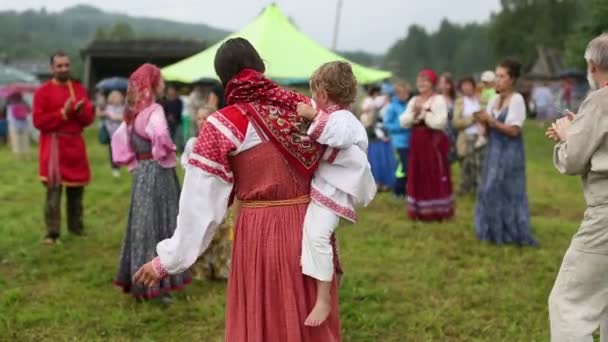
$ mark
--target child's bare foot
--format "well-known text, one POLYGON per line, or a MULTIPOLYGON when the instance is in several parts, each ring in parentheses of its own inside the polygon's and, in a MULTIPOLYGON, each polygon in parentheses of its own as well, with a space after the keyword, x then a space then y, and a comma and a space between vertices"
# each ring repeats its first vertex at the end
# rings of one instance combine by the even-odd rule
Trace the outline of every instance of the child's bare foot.
POLYGON ((324 323, 328 316, 331 311, 331 305, 329 301, 318 300, 315 305, 311 312, 305 321, 305 326, 317 327, 324 323))

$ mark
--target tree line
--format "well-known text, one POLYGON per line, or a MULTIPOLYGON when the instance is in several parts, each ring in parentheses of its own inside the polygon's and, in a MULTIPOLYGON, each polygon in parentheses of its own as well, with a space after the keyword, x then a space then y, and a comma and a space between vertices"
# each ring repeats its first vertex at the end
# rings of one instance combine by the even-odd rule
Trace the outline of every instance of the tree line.
POLYGON ((430 67, 440 71, 449 71, 457 75, 474 74, 493 67, 498 59, 507 56, 518 57, 525 67, 531 67, 537 57, 537 47, 556 49, 563 53, 565 66, 584 70, 585 64, 583 57, 584 50, 588 41, 608 28, 608 1, 604 0, 501 0, 501 8, 497 13, 493 13, 486 23, 455 24, 445 18, 436 32, 428 32, 420 25, 413 25, 408 28, 405 38, 398 41, 388 50, 382 65, 399 76, 410 79, 422 68, 430 67))

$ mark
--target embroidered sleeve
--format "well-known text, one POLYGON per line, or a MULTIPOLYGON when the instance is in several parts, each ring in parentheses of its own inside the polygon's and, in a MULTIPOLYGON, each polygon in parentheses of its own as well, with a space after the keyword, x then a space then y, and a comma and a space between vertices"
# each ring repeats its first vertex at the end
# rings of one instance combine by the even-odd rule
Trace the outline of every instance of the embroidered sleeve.
POLYGON ((222 222, 226 214, 229 200, 232 190, 232 185, 196 167, 188 167, 186 171, 179 204, 179 211, 177 219, 177 226, 172 237, 160 242, 156 249, 158 256, 156 269, 159 274, 178 274, 188 269, 209 246, 217 229, 222 222))
POLYGON ((323 112, 320 113, 309 129, 309 134, 312 139, 322 144, 333 148, 344 149, 354 145, 360 146, 363 150, 367 150, 367 135, 362 125, 350 111, 340 110, 329 115, 323 112))
POLYGON ((162 279, 168 276, 168 273, 166 269, 162 264, 159 257, 157 257, 152 260, 152 264, 154 272, 156 273, 158 277, 162 279))
POLYGON ((180 198, 177 226, 172 237, 159 243, 157 247, 159 274, 163 269, 169 274, 178 274, 188 269, 209 246, 218 227, 223 221, 230 201, 233 196, 233 183, 232 171, 228 162, 229 155, 235 153, 240 146, 249 143, 244 139, 249 127, 249 121, 238 109, 228 107, 219 112, 212 114, 202 128, 187 166, 180 198))
POLYGON ((318 141, 324 131, 329 120, 329 114, 323 111, 319 111, 317 116, 309 128, 308 133, 311 139, 318 141))
POLYGON ((189 164, 217 177, 228 183, 233 183, 233 173, 229 161, 230 155, 234 153, 244 141, 247 124, 242 125, 242 121, 236 121, 230 120, 227 116, 220 112, 216 112, 210 116, 202 128, 189 160, 189 164))

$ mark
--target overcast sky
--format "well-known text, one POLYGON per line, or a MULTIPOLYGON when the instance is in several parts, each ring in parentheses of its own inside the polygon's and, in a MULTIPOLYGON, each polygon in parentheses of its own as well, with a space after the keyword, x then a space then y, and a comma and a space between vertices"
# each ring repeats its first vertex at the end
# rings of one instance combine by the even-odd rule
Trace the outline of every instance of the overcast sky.
MULTIPOLYGON (((454 22, 462 23, 474 21, 481 22, 488 20, 491 12, 500 9, 499 0, 343 0, 338 50, 362 50, 379 53, 383 53, 398 39, 404 36, 409 25, 420 24, 430 30, 436 30, 442 18, 447 17, 454 22)), ((235 32, 255 17, 271 0, 218 0, 210 1, 178 0, 169 1, 151 0, 140 1, 112 0, 95 1, 85 0, 21 0, 19 1, 0 1, 0 10, 12 9, 17 10, 46 7, 50 11, 57 11, 81 3, 87 3, 108 11, 125 13, 135 16, 155 17, 194 23, 203 23, 235 32)), ((300 29, 325 46, 330 47, 332 39, 337 0, 275 0, 284 12, 294 20, 300 29)))

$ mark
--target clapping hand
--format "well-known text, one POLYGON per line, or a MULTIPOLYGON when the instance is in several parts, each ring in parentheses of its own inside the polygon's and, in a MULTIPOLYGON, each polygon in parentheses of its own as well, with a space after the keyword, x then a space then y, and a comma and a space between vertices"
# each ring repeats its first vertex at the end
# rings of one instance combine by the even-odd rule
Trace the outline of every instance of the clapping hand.
POLYGON ((420 99, 416 99, 415 103, 412 105, 414 106, 413 108, 414 118, 417 120, 422 119, 424 114, 423 107, 421 102, 420 99))
POLYGON ((84 99, 80 99, 82 100, 78 101, 75 107, 75 109, 76 113, 80 113, 84 105, 85 101, 84 99))
POLYGON ((568 117, 563 117, 556 122, 552 124, 553 131, 555 135, 559 140, 560 141, 565 142, 567 139, 567 131, 570 126, 571 126, 572 122, 572 120, 568 117))
POLYGON ((567 130, 570 126, 573 120, 574 120, 575 114, 568 110, 565 112, 565 116, 558 120, 550 126, 547 130, 545 134, 549 139, 555 142, 566 141, 567 137, 567 130))
POLYGON ((70 97, 64 104, 62 111, 62 113, 65 117, 66 116, 71 112, 73 103, 73 98, 70 97))

